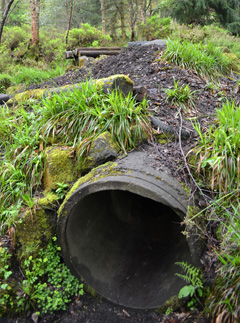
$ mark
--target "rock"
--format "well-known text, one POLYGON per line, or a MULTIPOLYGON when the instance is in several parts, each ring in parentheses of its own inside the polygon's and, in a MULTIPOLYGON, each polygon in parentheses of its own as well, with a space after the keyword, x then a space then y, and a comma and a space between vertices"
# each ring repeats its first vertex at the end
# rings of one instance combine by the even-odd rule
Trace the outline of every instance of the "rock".
POLYGON ((44 176, 44 185, 45 189, 49 191, 52 190, 56 190, 58 187, 57 183, 71 183, 77 179, 77 172, 75 162, 73 156, 71 155, 73 151, 72 148, 64 146, 52 146, 47 148, 45 152, 46 164, 44 176))
POLYGON ((110 134, 108 132, 104 132, 104 133, 100 135, 92 142, 91 147, 87 156, 80 164, 80 172, 84 174, 93 168, 94 168, 100 165, 109 161, 111 161, 117 157, 118 153, 118 151, 112 139, 110 134))
POLYGON ((78 59, 78 64, 79 68, 88 67, 92 66, 94 62, 95 61, 93 57, 81 56, 78 59))
POLYGON ((134 83, 133 82, 128 76, 119 74, 120 75, 116 75, 101 79, 95 81, 96 83, 97 88, 103 88, 103 92, 106 93, 110 91, 112 91, 116 89, 120 91, 125 95, 127 95, 130 93, 128 92, 133 92, 133 87, 134 83))
POLYGON ((0 103, 1 105, 7 102, 10 98, 7 94, 0 94, 0 103))

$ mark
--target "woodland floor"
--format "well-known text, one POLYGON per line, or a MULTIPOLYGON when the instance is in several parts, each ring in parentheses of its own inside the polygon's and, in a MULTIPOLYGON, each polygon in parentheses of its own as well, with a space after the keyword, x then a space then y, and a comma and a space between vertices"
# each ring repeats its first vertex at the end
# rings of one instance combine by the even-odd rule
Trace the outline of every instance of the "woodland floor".
MULTIPOLYGON (((162 61, 157 61, 161 56, 161 48, 146 46, 142 47, 131 48, 116 56, 112 56, 97 62, 90 71, 86 68, 73 70, 51 81, 30 88, 49 87, 54 87, 72 83, 78 83, 85 80, 87 76, 94 78, 101 78, 116 74, 127 74, 133 81, 136 86, 140 85, 147 87, 147 98, 150 112, 158 117, 167 124, 172 125, 176 131, 181 125, 182 118, 182 127, 190 132, 190 137, 186 140, 179 142, 177 130, 175 141, 163 144, 153 143, 143 147, 155 156, 156 166, 160 169, 167 167, 169 172, 180 180, 191 185, 181 152, 186 153, 197 141, 197 136, 190 120, 197 120, 204 130, 213 121, 216 108, 221 108, 223 95, 235 100, 240 105, 240 91, 236 80, 228 78, 219 79, 219 90, 208 89, 206 82, 190 70, 185 70, 162 61), (182 115, 177 114, 176 108, 165 101, 166 95, 163 89, 173 87, 174 80, 179 81, 179 85, 188 84, 192 90, 197 90, 195 100, 196 110, 182 115)), ((37 321, 55 323, 60 322, 103 323, 153 323, 162 322, 169 323, 192 322, 209 322, 197 312, 192 313, 180 308, 178 313, 167 315, 158 314, 153 310, 134 310, 115 305, 104 299, 97 299, 85 293, 78 303, 73 300, 67 311, 57 313, 53 315, 47 315, 37 321)), ((214 266, 211 257, 211 246, 207 245, 202 262, 206 272, 214 266)), ((4 319, 0 317, 0 322, 22 323, 33 322, 32 313, 29 312, 25 318, 4 319)), ((208 273, 208 280, 212 280, 211 273, 208 273)))

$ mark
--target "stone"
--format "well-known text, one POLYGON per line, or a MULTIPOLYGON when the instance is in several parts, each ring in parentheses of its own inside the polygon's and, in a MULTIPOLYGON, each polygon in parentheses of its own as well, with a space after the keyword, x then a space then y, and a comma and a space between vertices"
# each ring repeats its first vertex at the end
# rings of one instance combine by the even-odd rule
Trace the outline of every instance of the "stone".
POLYGON ((112 139, 111 135, 107 132, 104 132, 104 133, 98 136, 92 143, 89 152, 87 156, 80 164, 80 171, 81 173, 85 173, 93 168, 94 168, 100 165, 109 161, 111 161, 116 158, 118 154, 118 150, 112 139))

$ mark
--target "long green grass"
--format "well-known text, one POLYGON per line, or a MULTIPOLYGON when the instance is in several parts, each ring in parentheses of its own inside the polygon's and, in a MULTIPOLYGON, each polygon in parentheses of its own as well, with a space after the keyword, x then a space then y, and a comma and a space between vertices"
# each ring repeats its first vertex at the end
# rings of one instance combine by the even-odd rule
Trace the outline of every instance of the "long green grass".
POLYGON ((182 41, 179 39, 174 40, 168 39, 167 44, 167 48, 164 52, 162 58, 174 64, 178 65, 182 68, 191 69, 197 73, 201 77, 211 80, 215 80, 217 76, 227 74, 229 70, 230 61, 228 57, 224 56, 222 51, 209 43, 206 46, 201 43, 196 44, 186 41, 182 41))
POLYGON ((240 121, 240 106, 238 106, 234 103, 227 102, 222 107, 222 109, 218 109, 216 123, 211 126, 207 132, 203 133, 202 132, 199 125, 195 123, 195 129, 199 135, 199 141, 196 147, 192 151, 195 156, 194 159, 197 163, 197 167, 196 171, 201 174, 202 174, 205 179, 205 183, 210 183, 212 191, 227 192, 233 189, 240 189, 240 121))

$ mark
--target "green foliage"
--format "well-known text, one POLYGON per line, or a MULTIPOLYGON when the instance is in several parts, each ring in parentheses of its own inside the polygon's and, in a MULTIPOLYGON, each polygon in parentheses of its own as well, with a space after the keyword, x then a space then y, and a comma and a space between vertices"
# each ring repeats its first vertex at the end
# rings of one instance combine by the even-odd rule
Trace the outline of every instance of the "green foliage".
POLYGON ((177 273, 174 275, 176 275, 188 283, 188 285, 184 286, 179 292, 178 298, 182 298, 189 297, 190 299, 187 304, 190 309, 192 310, 196 307, 199 302, 199 301, 198 297, 202 298, 203 294, 203 287, 202 276, 200 270, 200 269, 188 264, 185 262, 176 262, 176 264, 180 266, 185 272, 186 273, 185 275, 177 273))
POLYGON ((81 90, 54 95, 49 99, 45 99, 41 109, 43 134, 46 138, 50 136, 68 144, 73 144, 79 147, 81 156, 86 151, 87 147, 91 144, 92 140, 105 131, 109 131, 117 145, 125 152, 135 147, 137 140, 145 133, 149 138, 151 135, 151 129, 147 115, 147 105, 145 100, 142 104, 137 104, 131 94, 126 97, 116 91, 114 91, 106 95, 101 90, 97 90, 94 83, 84 82, 81 90))
POLYGON ((7 88, 11 85, 11 79, 9 75, 7 74, 0 74, 0 93, 5 93, 7 88))
POLYGON ((240 148, 239 144, 240 140, 240 106, 236 106, 235 103, 226 102, 222 107, 222 109, 217 110, 217 119, 215 125, 213 125, 203 134, 199 125, 195 123, 195 129, 198 133, 200 138, 196 147, 192 151, 196 159, 194 164, 197 160, 198 166, 196 171, 204 176, 206 183, 210 183, 212 191, 216 190, 222 192, 227 192, 234 189, 239 189, 240 185, 240 170, 239 166, 240 160, 240 148))
POLYGON ((95 27, 93 27, 87 23, 81 25, 81 28, 74 28, 70 30, 69 34, 69 38, 68 47, 71 49, 75 49, 76 47, 87 46, 91 46, 93 42, 98 41, 99 45, 105 44, 105 45, 110 42, 111 42, 112 38, 108 35, 104 35, 100 30, 95 27))
POLYGON ((195 97, 194 94, 198 91, 191 91, 189 85, 185 85, 180 86, 178 85, 179 81, 176 82, 174 78, 174 88, 172 89, 166 89, 164 90, 167 96, 165 101, 171 101, 171 103, 181 108, 186 112, 187 111, 193 110, 195 109, 195 105, 194 101, 195 97))
POLYGON ((19 66, 17 70, 12 77, 12 82, 15 84, 20 84, 24 83, 27 87, 28 86, 32 84, 36 84, 44 82, 48 80, 56 77, 63 74, 64 73, 64 69, 62 66, 58 66, 58 67, 46 70, 38 69, 39 68, 27 67, 19 66))
POLYGON ((1 282, 0 287, 0 318, 7 310, 9 311, 13 306, 12 298, 11 298, 10 294, 11 288, 9 285, 8 280, 9 282, 9 278, 12 274, 12 272, 10 269, 10 260, 11 256, 7 249, 5 248, 0 247, 0 278, 1 282))
POLYGON ((17 301, 18 307, 17 311, 21 312, 25 312, 30 309, 38 310, 40 314, 51 313, 57 310, 66 310, 66 305, 71 301, 72 296, 83 295, 83 284, 80 284, 78 280, 70 272, 66 265, 61 262, 60 249, 57 245, 55 237, 53 241, 47 246, 46 250, 40 249, 38 256, 34 259, 31 255, 27 260, 24 261, 24 269, 25 279, 22 283, 22 287, 23 295, 19 296, 17 301))
POLYGON ((181 42, 180 40, 172 40, 168 39, 167 44, 167 48, 164 53, 162 57, 168 61, 177 65, 183 68, 188 68, 193 70, 200 76, 211 80, 215 79, 217 75, 226 74, 229 72, 230 59, 224 56, 221 50, 216 48, 209 43, 208 45, 196 44, 191 43, 186 41, 181 42))
POLYGON ((59 199, 63 199, 64 198, 69 187, 69 185, 65 183, 57 183, 58 189, 57 187, 56 192, 57 194, 59 199))
POLYGON ((11 111, 6 107, 0 107, 0 145, 1 149, 4 149, 4 162, 0 162, 0 192, 1 204, 0 208, 1 220, 1 231, 4 232, 4 230, 12 226, 19 214, 19 212, 22 206, 22 198, 26 193, 32 195, 38 187, 42 175, 43 165, 43 156, 42 152, 43 148, 42 138, 36 126, 36 116, 32 113, 28 113, 21 107, 11 111))
MULTIPOLYGON (((225 202, 221 214, 222 221, 220 223, 223 232, 220 236, 222 240, 221 243, 221 250, 217 254, 220 261, 218 268, 218 273, 212 295, 208 298, 208 307, 214 317, 220 316, 223 323, 237 321, 239 317, 240 305, 240 256, 239 252, 240 248, 240 207, 238 202, 239 192, 236 192, 237 208, 233 205, 228 206, 229 202, 225 202)), ((217 205, 218 201, 216 201, 217 205)))
POLYGON ((169 36, 171 32, 170 30, 170 26, 171 20, 168 16, 168 18, 161 18, 160 19, 158 15, 154 15, 149 18, 146 19, 146 23, 142 23, 140 27, 140 31, 144 39, 149 40, 151 40, 161 38, 165 38, 169 36))

